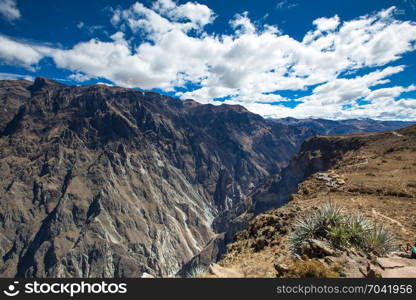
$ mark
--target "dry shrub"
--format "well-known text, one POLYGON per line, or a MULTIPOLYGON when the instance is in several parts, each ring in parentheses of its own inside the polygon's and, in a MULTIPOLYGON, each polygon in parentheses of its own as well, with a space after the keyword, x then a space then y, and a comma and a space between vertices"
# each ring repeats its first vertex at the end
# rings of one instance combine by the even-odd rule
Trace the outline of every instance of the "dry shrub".
POLYGON ((313 259, 306 260, 295 260, 289 268, 288 272, 283 277, 290 278, 336 278, 340 277, 339 270, 340 272, 340 266, 336 265, 328 267, 321 262, 317 260, 313 259))

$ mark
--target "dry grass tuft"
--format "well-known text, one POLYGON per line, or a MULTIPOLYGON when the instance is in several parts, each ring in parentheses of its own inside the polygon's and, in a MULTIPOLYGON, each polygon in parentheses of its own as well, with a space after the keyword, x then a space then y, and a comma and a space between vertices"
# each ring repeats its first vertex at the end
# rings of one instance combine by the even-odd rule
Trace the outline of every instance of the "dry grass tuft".
POLYGON ((283 277, 290 278, 336 278, 340 277, 340 272, 339 266, 335 266, 330 268, 326 266, 321 262, 317 260, 313 259, 306 260, 297 260, 293 261, 292 265, 289 266, 288 270, 283 277))

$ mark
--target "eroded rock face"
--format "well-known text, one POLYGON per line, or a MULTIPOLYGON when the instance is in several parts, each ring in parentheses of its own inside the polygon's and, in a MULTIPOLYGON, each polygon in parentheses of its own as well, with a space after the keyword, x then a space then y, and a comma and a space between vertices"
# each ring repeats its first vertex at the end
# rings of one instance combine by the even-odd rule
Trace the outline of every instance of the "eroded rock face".
POLYGON ((282 206, 290 200, 290 195, 296 192, 298 185, 309 176, 314 173, 326 170, 332 166, 342 158, 343 154, 354 149, 358 149, 363 145, 363 141, 357 138, 344 139, 343 137, 327 137, 324 136, 320 137, 313 137, 308 139, 303 143, 299 152, 291 161, 289 165, 279 174, 270 177, 267 182, 261 185, 254 190, 251 196, 253 205, 252 210, 257 214, 273 208, 282 206))
POLYGON ((0 276, 5 277, 140 277, 144 273, 159 276, 174 274, 181 266, 197 253, 219 232, 227 230, 227 221, 238 215, 249 206, 245 196, 269 175, 278 173, 294 153, 302 140, 311 134, 307 129, 297 129, 279 124, 272 124, 239 106, 227 106, 202 105, 190 100, 182 101, 154 93, 99 85, 79 87, 65 86, 44 78, 38 78, 34 83, 26 81, 0 81, 0 227, 0 276))

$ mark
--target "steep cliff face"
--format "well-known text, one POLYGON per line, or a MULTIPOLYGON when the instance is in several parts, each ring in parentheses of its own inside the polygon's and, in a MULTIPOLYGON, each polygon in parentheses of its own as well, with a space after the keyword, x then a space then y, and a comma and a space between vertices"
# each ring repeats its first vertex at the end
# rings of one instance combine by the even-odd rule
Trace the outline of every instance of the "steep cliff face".
POLYGON ((364 145, 363 139, 358 136, 354 137, 346 138, 342 136, 320 136, 309 138, 303 143, 299 152, 292 160, 288 166, 279 174, 272 176, 263 184, 258 187, 251 195, 253 206, 251 209, 256 214, 273 208, 282 206, 288 201, 291 194, 295 192, 298 185, 309 176, 314 173, 328 169, 341 160, 345 153, 359 148, 364 145))
POLYGON ((219 232, 226 229, 227 220, 245 210, 249 204, 244 199, 257 185, 270 175, 279 172, 296 150, 301 140, 312 134, 306 129, 298 129, 279 124, 271 125, 259 116, 251 113, 239 106, 222 106, 201 105, 191 100, 182 101, 154 93, 101 85, 78 87, 67 86, 39 77, 34 83, 26 81, 0 81, 0 257, 0 274, 4 277, 20 276, 57 277, 139 277, 144 271, 162 277, 175 273, 183 264, 196 254, 219 232))
POLYGON ((236 233, 245 229, 254 217, 268 210, 280 207, 286 204, 289 200, 291 194, 296 192, 298 185, 313 173, 328 169, 338 162, 346 152, 359 148, 364 143, 358 138, 345 139, 343 136, 321 136, 307 139, 302 145, 298 154, 294 156, 289 165, 279 173, 271 176, 263 183, 256 187, 247 197, 246 201, 248 205, 244 211, 239 211, 240 215, 233 214, 233 216, 227 219, 227 229, 225 234, 219 236, 200 253, 184 265, 178 273, 181 276, 187 276, 196 272, 195 270, 208 268, 212 262, 217 261, 227 252, 227 244, 234 241, 236 233))
MULTIPOLYGON (((253 206, 251 210, 257 213, 276 207, 280 207, 290 200, 290 195, 296 192, 299 183, 303 182, 307 178, 314 173, 327 170, 336 166, 342 167, 342 162, 349 160, 347 164, 363 168, 365 170, 369 161, 369 156, 373 159, 383 157, 387 154, 410 149, 414 152, 414 138, 416 130, 416 125, 412 125, 395 131, 367 134, 339 136, 320 136, 308 138, 302 145, 298 154, 296 154, 287 167, 279 174, 271 176, 266 182, 255 189, 250 196, 252 200, 253 206), (350 162, 355 160, 356 164, 350 162)), ((393 163, 390 169, 398 169, 393 163)), ((387 163, 386 159, 381 159, 383 164, 387 163)), ((401 169, 399 173, 404 173, 401 169)))

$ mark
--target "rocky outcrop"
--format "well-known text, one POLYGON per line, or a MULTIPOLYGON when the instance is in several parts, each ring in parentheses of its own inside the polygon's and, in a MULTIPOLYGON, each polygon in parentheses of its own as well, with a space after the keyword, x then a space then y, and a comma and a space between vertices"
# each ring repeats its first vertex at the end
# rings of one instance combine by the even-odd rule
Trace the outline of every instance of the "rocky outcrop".
POLYGON ((318 179, 326 181, 327 186, 337 186, 345 184, 341 178, 332 178, 333 175, 325 173, 317 173, 330 169, 343 160, 346 153, 354 153, 351 159, 353 166, 359 167, 368 164, 368 157, 361 157, 358 153, 361 149, 374 148, 377 153, 372 154, 373 158, 377 156, 413 148, 414 146, 413 138, 415 134, 416 124, 396 131, 370 134, 343 136, 318 136, 309 138, 303 143, 299 152, 291 161, 287 167, 280 173, 270 177, 268 181, 256 188, 250 195, 253 205, 252 210, 256 214, 275 207, 279 207, 287 203, 291 195, 297 191, 298 185, 315 172, 318 179))
POLYGON ((208 270, 210 274, 214 276, 216 278, 244 278, 244 275, 232 269, 228 268, 221 267, 220 265, 213 263, 215 264, 210 265, 209 270, 208 270))
POLYGON ((312 174, 329 169, 341 159, 344 153, 357 149, 364 144, 359 138, 344 139, 343 137, 326 137, 313 137, 307 140, 303 143, 300 151, 293 159, 288 166, 279 174, 271 177, 264 185, 260 186, 253 192, 251 196, 253 200, 253 209, 256 214, 275 207, 279 207, 287 203, 291 194, 295 193, 299 183, 300 183, 312 174))

